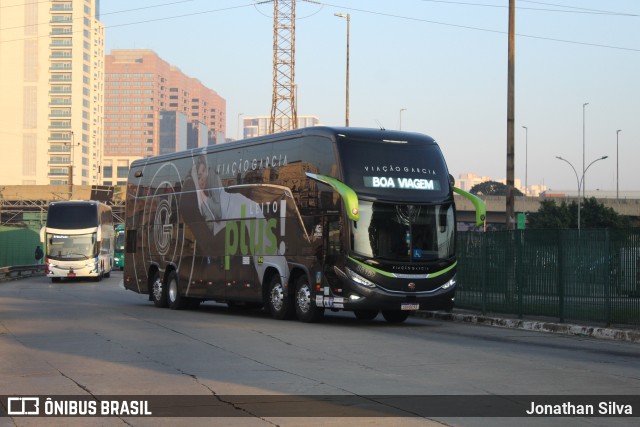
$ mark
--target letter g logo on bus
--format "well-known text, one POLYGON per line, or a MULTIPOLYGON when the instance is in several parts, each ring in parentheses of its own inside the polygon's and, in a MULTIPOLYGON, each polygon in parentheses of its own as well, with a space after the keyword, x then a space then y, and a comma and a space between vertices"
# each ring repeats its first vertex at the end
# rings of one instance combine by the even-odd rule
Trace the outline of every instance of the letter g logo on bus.
POLYGON ((165 199, 159 201, 155 215, 154 222, 154 239, 158 253, 165 256, 169 251, 173 229, 173 225, 170 223, 171 211, 171 205, 169 201, 165 199))

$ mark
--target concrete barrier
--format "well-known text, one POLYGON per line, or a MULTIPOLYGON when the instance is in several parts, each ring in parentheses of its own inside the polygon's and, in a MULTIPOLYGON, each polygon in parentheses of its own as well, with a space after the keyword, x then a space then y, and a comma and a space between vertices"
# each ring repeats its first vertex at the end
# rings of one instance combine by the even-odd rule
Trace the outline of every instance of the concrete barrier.
POLYGON ((23 278, 31 277, 36 276, 45 276, 45 265, 33 265, 14 266, 0 267, 0 282, 16 280, 23 278))

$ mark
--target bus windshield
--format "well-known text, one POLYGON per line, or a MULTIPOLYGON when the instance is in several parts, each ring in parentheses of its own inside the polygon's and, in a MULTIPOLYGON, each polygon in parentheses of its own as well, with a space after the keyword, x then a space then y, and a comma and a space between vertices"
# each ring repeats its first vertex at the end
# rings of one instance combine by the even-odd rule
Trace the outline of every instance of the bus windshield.
POLYGON ((354 252, 362 256, 390 261, 407 262, 418 262, 431 261, 450 258, 454 256, 455 236, 455 223, 454 208, 451 203, 439 205, 398 204, 366 201, 359 200, 360 220, 352 223, 353 245, 354 252))
POLYGON ((124 246, 125 242, 124 240, 125 234, 124 236, 124 231, 117 231, 115 241, 115 250, 120 252, 124 252, 124 246))
POLYGON ((96 240, 96 233, 83 234, 77 235, 65 235, 48 233, 47 236, 48 243, 47 248, 47 257, 52 259, 61 260, 80 260, 94 258, 97 254, 98 246, 96 240))

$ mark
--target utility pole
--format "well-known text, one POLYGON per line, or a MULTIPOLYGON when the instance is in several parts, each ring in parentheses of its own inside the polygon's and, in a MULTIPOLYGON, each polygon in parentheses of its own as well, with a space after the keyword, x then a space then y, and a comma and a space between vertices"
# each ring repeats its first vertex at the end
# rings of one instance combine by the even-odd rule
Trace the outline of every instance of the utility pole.
POLYGON ((514 145, 514 125, 515 121, 514 116, 514 85, 515 39, 515 0, 509 0, 508 48, 508 72, 507 117, 507 164, 506 183, 507 187, 506 208, 506 222, 508 230, 515 230, 515 224, 514 180, 515 175, 514 170, 514 160, 515 154, 514 145))
POLYGON ((349 66, 350 58, 350 14, 336 13, 333 15, 339 17, 346 19, 347 24, 346 43, 346 89, 345 112, 345 127, 349 127, 349 92, 350 70, 350 64, 349 66))
POLYGON ((285 131, 297 128, 297 118, 294 77, 295 73, 295 0, 274 0, 273 49, 273 81, 272 104, 269 128, 269 133, 285 131))

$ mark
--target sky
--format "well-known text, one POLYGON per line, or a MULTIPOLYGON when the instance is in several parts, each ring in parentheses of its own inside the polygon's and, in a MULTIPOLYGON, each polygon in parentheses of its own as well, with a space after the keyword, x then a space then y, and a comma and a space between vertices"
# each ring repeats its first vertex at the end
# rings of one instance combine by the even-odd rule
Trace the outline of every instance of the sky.
MULTIPOLYGON (((296 1, 295 81, 298 86, 298 115, 317 115, 324 126, 345 124, 346 20, 333 14, 350 13, 350 58, 349 121, 351 127, 382 127, 424 133, 436 138, 444 154, 450 171, 455 177, 466 172, 501 179, 506 178, 508 0, 400 0, 394 1, 354 0, 296 1)), ((583 167, 604 156, 609 157, 591 165, 585 175, 586 191, 640 191, 640 49, 640 0, 562 0, 534 1, 516 0, 515 54, 515 176, 530 185, 543 184, 553 191, 577 191, 578 180, 571 166, 555 157, 567 158, 581 178, 583 167)), ((221 95, 227 102, 227 137, 236 138, 239 118, 271 114, 273 41, 273 3, 249 0, 101 0, 100 19, 106 26, 106 49, 153 49, 160 57, 221 95)))

